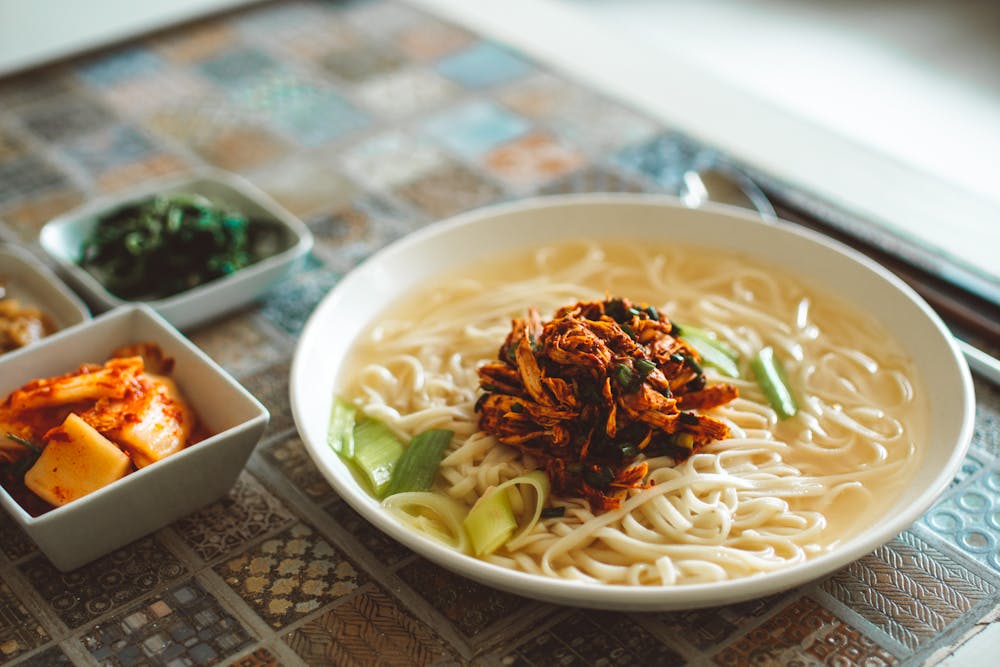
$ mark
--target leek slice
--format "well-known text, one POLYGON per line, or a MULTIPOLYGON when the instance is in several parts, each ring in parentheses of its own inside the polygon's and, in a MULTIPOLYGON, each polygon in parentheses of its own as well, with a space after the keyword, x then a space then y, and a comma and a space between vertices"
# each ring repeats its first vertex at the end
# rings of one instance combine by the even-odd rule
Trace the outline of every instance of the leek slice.
POLYGON ((454 431, 443 429, 431 429, 414 436, 392 471, 391 479, 385 492, 386 496, 407 492, 426 491, 430 490, 444 454, 454 435, 454 431))
POLYGON ((428 492, 401 492, 388 497, 382 502, 382 506, 397 519, 408 526, 461 552, 469 553, 469 540, 463 525, 465 514, 465 507, 450 497, 440 494, 428 492))
POLYGON ((354 432, 357 411, 354 406, 339 398, 334 398, 333 405, 331 409, 327 438, 328 445, 341 456, 350 459, 354 454, 354 432))
POLYGON ((798 407, 780 360, 771 347, 766 347, 760 350, 752 362, 751 366, 757 381, 770 404, 782 421, 797 414, 798 407))
POLYGON ((740 375, 738 364, 739 358, 739 353, 729 345, 716 337, 708 331, 688 325, 678 325, 680 336, 695 348, 703 362, 714 367, 727 377, 736 378, 740 375))
POLYGON ((390 482, 393 470, 404 451, 403 445, 392 430, 384 423, 376 419, 366 419, 356 425, 353 432, 354 446, 354 453, 351 459, 357 466, 370 484, 373 494, 380 499, 384 496, 390 482))
POLYGON ((550 481, 543 471, 535 470, 502 483, 485 493, 470 510, 464 521, 464 526, 469 535, 474 554, 479 557, 491 554, 506 543, 515 549, 537 524, 550 493, 550 481), (516 487, 526 485, 534 489, 534 507, 529 516, 515 535, 518 523, 512 503, 511 494, 517 494, 515 498, 522 517, 526 514, 521 502, 523 498, 516 487))

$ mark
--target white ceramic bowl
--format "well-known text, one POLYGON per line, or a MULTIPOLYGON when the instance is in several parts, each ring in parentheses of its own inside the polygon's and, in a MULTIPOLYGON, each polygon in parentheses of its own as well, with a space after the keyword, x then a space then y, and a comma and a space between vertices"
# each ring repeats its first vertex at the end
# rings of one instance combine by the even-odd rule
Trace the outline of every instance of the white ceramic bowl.
MULTIPOLYGON (((49 318, 56 331, 84 322, 90 318, 90 313, 85 304, 61 282, 59 278, 37 258, 27 251, 12 245, 0 245, 0 282, 7 297, 18 299, 22 305, 38 308, 49 318)), ((21 350, 14 350, 6 354, 10 354, 21 350)))
POLYGON ((935 313, 901 281, 867 258, 822 236, 785 224, 765 224, 755 217, 724 206, 691 211, 668 197, 633 195, 584 195, 529 200, 468 213, 423 229, 377 253, 338 284, 315 311, 302 334, 291 371, 291 395, 295 421, 312 458, 336 491, 371 523, 420 554, 461 575, 529 597, 578 606, 632 610, 665 610, 720 605, 769 594, 813 580, 853 561, 894 538, 918 518, 944 490, 963 460, 972 435, 974 403, 970 373, 950 334, 935 313), (359 486, 341 460, 326 445, 326 432, 335 382, 352 342, 376 315, 411 286, 455 267, 472 265, 497 253, 583 238, 626 240, 639 244, 674 241, 700 246, 709 240, 721 250, 738 252, 794 273, 868 310, 900 341, 915 361, 922 377, 934 379, 928 445, 914 479, 897 500, 883 508, 881 519, 814 559, 778 571, 719 583, 633 587, 558 580, 512 571, 458 553, 397 523, 359 486))
POLYGON ((288 274, 304 260, 313 243, 312 236, 306 225, 260 190, 241 177, 215 169, 203 169, 190 176, 148 184, 137 190, 117 197, 96 200, 52 220, 42 228, 39 241, 44 251, 55 260, 69 283, 75 288, 100 312, 128 303, 111 293, 78 263, 83 242, 103 214, 149 198, 156 194, 185 192, 204 195, 217 202, 229 204, 244 213, 278 225, 285 231, 285 243, 280 251, 230 275, 216 279, 169 297, 150 301, 149 305, 175 326, 186 329, 213 318, 251 301, 288 274))
POLYGON ((20 353, 0 359, 0 398, 36 378, 50 377, 71 371, 86 362, 102 363, 113 349, 131 343, 150 341, 158 343, 167 356, 174 357, 175 365, 171 376, 212 436, 77 500, 33 518, 4 490, 0 489, 0 503, 59 570, 71 570, 155 530, 215 500, 230 489, 266 427, 269 417, 267 410, 234 379, 146 305, 123 306, 76 327, 56 333, 20 353))

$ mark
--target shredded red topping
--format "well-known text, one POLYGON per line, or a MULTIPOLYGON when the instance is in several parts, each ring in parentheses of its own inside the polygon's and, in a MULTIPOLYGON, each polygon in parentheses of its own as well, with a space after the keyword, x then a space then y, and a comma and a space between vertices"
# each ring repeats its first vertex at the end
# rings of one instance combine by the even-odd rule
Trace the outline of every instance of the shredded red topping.
POLYGON ((582 302, 559 309, 551 321, 542 322, 537 309, 531 309, 526 319, 515 319, 496 360, 479 368, 480 386, 484 392, 477 404, 481 429, 505 443, 537 458, 544 466, 557 495, 586 498, 595 512, 617 508, 627 488, 642 488, 648 470, 646 458, 667 455, 680 462, 707 443, 728 437, 729 429, 721 420, 692 412, 722 405, 738 396, 736 387, 729 384, 706 385, 696 350, 671 332, 673 327, 655 308, 621 298, 595 302, 582 302))

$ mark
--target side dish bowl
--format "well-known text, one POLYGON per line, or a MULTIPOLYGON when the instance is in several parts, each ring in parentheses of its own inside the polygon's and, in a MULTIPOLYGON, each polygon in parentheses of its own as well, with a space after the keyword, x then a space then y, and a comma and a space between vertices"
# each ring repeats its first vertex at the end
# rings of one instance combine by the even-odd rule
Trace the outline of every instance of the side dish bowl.
POLYGON ((83 497, 38 516, 31 516, 4 489, 0 489, 0 504, 60 570, 68 571, 156 530, 220 497, 231 488, 267 425, 268 411, 228 374, 150 308, 140 304, 121 307, 74 328, 59 332, 17 354, 0 359, 0 398, 32 380, 60 375, 77 369, 82 363, 102 363, 116 347, 139 342, 155 342, 175 363, 171 376, 211 436, 83 497))
POLYGON ((460 575, 518 594, 557 603, 609 609, 666 610, 719 605, 771 594, 818 578, 865 555, 897 536, 918 518, 947 486, 963 459, 972 435, 974 402, 970 374, 953 339, 937 315, 903 283, 873 261, 823 236, 785 224, 764 224, 755 217, 722 206, 691 210, 664 196, 620 195, 584 195, 535 199, 479 210, 429 226, 377 253, 338 284, 314 312, 301 337, 291 372, 291 401, 296 424, 314 461, 335 490, 372 524, 415 551, 460 575), (326 438, 332 398, 353 342, 386 307, 414 285, 461 266, 470 266, 505 252, 588 238, 634 243, 677 243, 715 247, 779 267, 847 300, 874 316, 904 347, 921 376, 934 383, 927 447, 911 484, 892 503, 886 503, 877 521, 815 558, 775 571, 717 583, 637 587, 552 579, 513 571, 458 553, 397 523, 357 482, 340 458, 328 447, 326 438))
POLYGON ((178 328, 187 329, 251 301, 284 277, 303 261, 312 246, 312 236, 306 225, 263 192, 239 176, 214 169, 203 169, 188 177, 147 184, 140 189, 117 197, 96 200, 50 221, 42 229, 39 240, 44 251, 55 260, 68 281, 100 312, 130 302, 112 293, 93 275, 80 265, 82 247, 100 218, 132 204, 138 204, 160 194, 193 194, 205 196, 217 204, 226 204, 246 215, 274 225, 281 231, 278 247, 265 257, 226 276, 214 279, 170 296, 146 301, 151 307, 178 328))
MULTIPOLYGON (((25 250, 13 245, 0 245, 0 286, 4 295, 8 298, 15 298, 24 306, 37 308, 48 317, 55 331, 61 330, 88 320, 91 316, 85 304, 71 291, 67 288, 53 272, 38 259, 25 250)), ((20 349, 8 352, 8 354, 20 351, 20 349)))

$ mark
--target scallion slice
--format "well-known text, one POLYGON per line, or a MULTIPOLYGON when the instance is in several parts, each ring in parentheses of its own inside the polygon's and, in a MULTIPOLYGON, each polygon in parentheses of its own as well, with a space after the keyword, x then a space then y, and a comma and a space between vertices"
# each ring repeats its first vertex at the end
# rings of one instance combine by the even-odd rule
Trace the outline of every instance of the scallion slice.
POLYGON ((403 444, 386 424, 376 419, 367 419, 356 424, 353 432, 354 448, 352 460, 357 466, 370 484, 373 494, 378 498, 383 498, 391 479, 393 469, 404 452, 403 444))
POLYGON ((350 459, 354 454, 354 432, 357 411, 354 406, 339 398, 335 398, 331 409, 327 437, 328 445, 342 457, 350 459))
POLYGON ((481 557, 492 553, 505 543, 514 548, 527 537, 538 521, 549 496, 550 490, 550 483, 544 471, 535 470, 502 483, 483 495, 471 509, 465 519, 464 526, 469 536, 473 552, 476 556, 481 557), (534 489, 534 506, 530 514, 521 507, 521 512, 515 513, 510 494, 517 492, 517 486, 526 485, 534 489), (525 519, 518 530, 517 513, 525 519))
POLYGON ((758 383, 770 404, 781 420, 787 419, 797 414, 798 407, 790 386, 786 378, 785 372, 780 360, 772 348, 768 346, 760 350, 752 362, 751 367, 758 383))
POLYGON ((454 435, 454 431, 442 429, 432 429, 418 434, 412 439, 401 457, 393 468, 391 478, 385 493, 388 496, 404 492, 426 491, 430 490, 444 454, 454 435))

